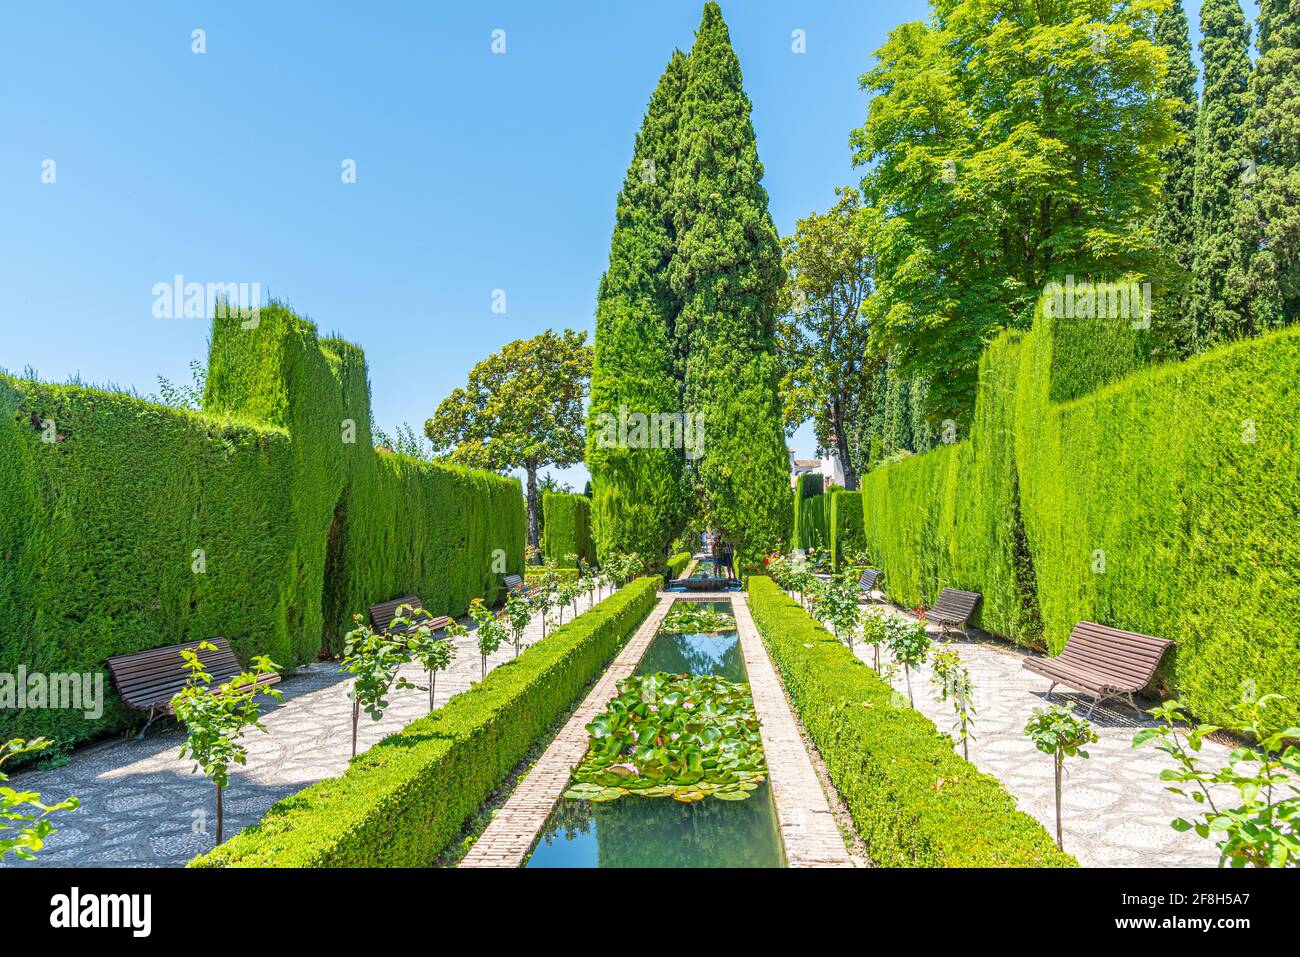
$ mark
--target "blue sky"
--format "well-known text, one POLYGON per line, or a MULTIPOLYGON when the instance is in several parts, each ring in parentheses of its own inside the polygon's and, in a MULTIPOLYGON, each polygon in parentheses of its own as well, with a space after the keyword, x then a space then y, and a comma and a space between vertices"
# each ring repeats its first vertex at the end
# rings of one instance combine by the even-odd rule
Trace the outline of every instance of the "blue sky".
MULTIPOLYGON (((376 425, 421 424, 475 363, 507 342, 551 328, 593 329, 594 292, 606 263, 615 202, 646 102, 673 48, 690 49, 702 0, 580 3, 56 3, 8 5, 0 17, 0 216, 0 272, 8 306, 0 327, 0 368, 34 367, 45 379, 81 378, 155 393, 158 375, 188 382, 187 364, 206 353, 206 321, 154 318, 152 287, 178 274, 196 282, 256 282, 319 324, 363 346, 369 361, 376 425), (506 315, 490 310, 494 289, 506 290, 506 315), (341 183, 341 163, 355 160, 357 183, 341 183), (206 54, 190 51, 195 28, 206 31, 206 54), (45 159, 56 160, 56 183, 40 182, 45 159), (505 30, 506 54, 490 51, 495 29, 505 30)), ((893 26, 928 14, 925 2, 733 0, 722 5, 744 72, 775 222, 784 234, 798 218, 832 203, 834 186, 857 182, 846 137, 865 117, 866 99, 856 82, 893 26), (791 52, 795 29, 806 31, 806 54, 791 52)), ((791 444, 810 456, 814 442, 806 426, 791 444)), ((586 472, 579 467, 560 474, 580 486, 586 472)))

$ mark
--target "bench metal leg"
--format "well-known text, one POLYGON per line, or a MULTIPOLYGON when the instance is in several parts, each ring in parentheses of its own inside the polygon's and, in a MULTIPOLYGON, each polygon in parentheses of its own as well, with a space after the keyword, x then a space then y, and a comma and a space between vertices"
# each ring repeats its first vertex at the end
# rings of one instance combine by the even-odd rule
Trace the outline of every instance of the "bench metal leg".
POLYGON ((161 715, 157 708, 150 708, 149 716, 146 722, 139 732, 134 736, 134 740, 143 740, 147 730, 161 715))
POLYGON ((1053 691, 1057 684, 1054 680, 1050 685, 1045 697, 1050 698, 1053 691))

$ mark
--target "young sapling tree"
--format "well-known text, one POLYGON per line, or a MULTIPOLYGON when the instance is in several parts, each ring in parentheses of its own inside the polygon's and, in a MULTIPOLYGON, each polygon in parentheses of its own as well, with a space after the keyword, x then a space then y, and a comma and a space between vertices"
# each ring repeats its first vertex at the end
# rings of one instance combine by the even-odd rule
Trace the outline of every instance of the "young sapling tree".
POLYGON ((1052 705, 1034 710, 1023 732, 1033 741, 1038 750, 1053 757, 1055 785, 1056 836, 1058 847, 1063 850, 1062 825, 1062 777, 1065 758, 1078 756, 1086 760, 1089 756, 1086 746, 1100 739, 1087 719, 1073 714, 1074 702, 1064 705, 1052 705))

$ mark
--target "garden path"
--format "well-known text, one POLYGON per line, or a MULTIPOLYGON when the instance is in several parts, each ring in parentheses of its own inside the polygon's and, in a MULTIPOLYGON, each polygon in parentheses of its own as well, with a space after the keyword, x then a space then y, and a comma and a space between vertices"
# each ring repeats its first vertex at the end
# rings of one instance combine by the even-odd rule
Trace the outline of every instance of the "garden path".
MULTIPOLYGON (((79 796, 81 807, 57 816, 58 829, 34 862, 19 862, 11 854, 2 866, 180 866, 212 846, 215 826, 213 786, 199 773, 192 773, 193 763, 177 757, 184 735, 177 723, 167 718, 152 726, 144 740, 112 740, 74 751, 62 768, 13 772, 7 786, 38 791, 49 801, 79 796)), ((233 769, 224 798, 224 832, 227 837, 258 821, 272 804, 321 779, 343 774, 351 753, 351 701, 347 696, 350 681, 335 661, 311 663, 277 685, 285 701, 263 700, 265 733, 247 733, 248 764, 233 769)), ((389 707, 378 723, 362 714, 358 738, 359 753, 428 711, 427 691, 408 690, 392 693, 389 707)), ((450 668, 438 675, 435 702, 440 705, 481 678, 481 664, 470 622, 471 634, 456 641, 458 652, 450 668)), ((513 645, 506 645, 488 659, 489 670, 514 657, 513 645)), ((525 630, 525 645, 541 638, 540 615, 525 630)), ((424 685, 424 673, 413 665, 403 671, 411 681, 424 685)), ((591 595, 578 600, 579 613, 592 607, 591 595)))

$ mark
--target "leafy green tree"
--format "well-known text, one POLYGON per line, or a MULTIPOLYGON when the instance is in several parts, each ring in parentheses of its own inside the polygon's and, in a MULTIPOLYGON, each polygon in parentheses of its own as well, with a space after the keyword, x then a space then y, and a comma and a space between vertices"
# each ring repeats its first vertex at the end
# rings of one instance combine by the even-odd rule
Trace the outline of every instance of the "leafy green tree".
POLYGON ((682 302, 676 329, 685 353, 685 410, 702 416, 707 437, 694 472, 706 519, 735 549, 742 569, 788 538, 790 516, 788 463, 778 390, 780 371, 775 353, 774 328, 783 276, 780 245, 769 211, 751 118, 751 104, 742 87, 741 70, 718 4, 707 2, 692 50, 683 98, 673 185, 673 207, 677 246, 670 268, 671 286, 682 302))
POLYGON ((547 330, 533 339, 513 341, 471 369, 466 387, 458 388, 439 404, 434 416, 426 422, 425 431, 437 454, 444 455, 451 461, 470 466, 500 470, 521 468, 526 472, 528 542, 535 546, 539 543, 537 473, 545 465, 568 466, 581 460, 584 446, 583 412, 592 355, 584 332, 547 330))
POLYGON ((675 51, 651 98, 618 201, 608 267, 598 293, 587 441, 587 464, 592 476, 592 530, 601 563, 618 553, 636 551, 649 556, 662 556, 685 520, 688 497, 685 449, 619 441, 607 426, 625 416, 681 413, 682 388, 675 329, 680 303, 668 284, 668 266, 675 247, 675 229, 670 205, 681 103, 687 70, 686 56, 675 51))
POLYGON ((956 714, 959 739, 963 748, 963 757, 969 761, 968 740, 974 737, 970 730, 975 710, 972 700, 973 684, 968 670, 963 663, 957 651, 951 648, 943 648, 935 651, 931 659, 931 683, 938 695, 938 701, 950 701, 956 714))
POLYGON ((426 609, 400 605, 389 629, 403 632, 409 658, 424 667, 428 680, 429 710, 433 712, 435 705, 436 677, 438 672, 449 668, 457 652, 454 640, 467 634, 467 630, 457 622, 450 620, 439 637, 431 627, 432 615, 426 609))
POLYGON ((1233 709, 1234 717, 1226 729, 1254 745, 1233 748, 1226 767, 1212 771, 1203 768, 1200 753, 1205 739, 1224 728, 1205 724, 1194 724, 1177 700, 1166 701, 1149 712, 1160 722, 1156 727, 1143 729, 1132 739, 1134 748, 1154 740, 1158 749, 1175 758, 1175 767, 1161 771, 1160 779, 1172 783, 1166 790, 1189 798, 1204 810, 1194 822, 1177 817, 1171 825, 1178 832, 1193 831, 1204 840, 1222 834, 1217 843, 1221 853, 1220 863, 1235 867, 1283 867, 1300 865, 1300 757, 1300 727, 1281 727, 1267 710, 1285 699, 1280 695, 1247 696, 1233 709), (1229 787, 1235 789, 1241 804, 1227 808, 1221 793, 1229 787), (1212 785, 1221 789, 1217 800, 1212 785))
POLYGON ((1195 252, 1195 223, 1193 211, 1196 156, 1197 90, 1197 71, 1193 61, 1188 21, 1181 0, 1172 0, 1156 20, 1155 37, 1167 54, 1168 68, 1164 86, 1164 95, 1175 103, 1173 120, 1180 138, 1162 151, 1161 160, 1166 169, 1162 190, 1162 198, 1155 224, 1156 240, 1168 250, 1177 271, 1170 279, 1151 320, 1151 351, 1154 359, 1180 359, 1188 357, 1195 349, 1195 325, 1192 318, 1190 288, 1195 252))
POLYGON ((836 637, 852 651, 860 628, 862 611, 858 601, 859 590, 856 577, 846 571, 832 577, 817 596, 814 606, 814 614, 823 621, 829 622, 836 637))
POLYGON ((1260 0, 1257 27, 1258 57, 1249 81, 1246 132, 1254 166, 1245 180, 1238 216, 1248 257, 1245 292, 1251 311, 1255 331, 1300 320, 1300 133, 1295 118, 1300 115, 1300 13, 1294 0, 1260 0))
POLYGON ((517 592, 513 592, 508 595, 503 610, 504 615, 510 626, 516 657, 522 652, 522 641, 525 630, 531 619, 532 611, 531 603, 525 596, 517 592))
POLYGON ((1052 705, 1034 710, 1024 732, 1040 751, 1053 757, 1055 788, 1056 836, 1058 847, 1063 850, 1062 823, 1062 777, 1065 758, 1077 756, 1085 759, 1089 757, 1086 746, 1099 740, 1098 736, 1087 719, 1074 715, 1072 702, 1066 706, 1052 705))
POLYGON ((477 626, 475 633, 478 648, 481 658, 481 678, 486 678, 488 658, 507 640, 507 629, 505 624, 496 613, 485 605, 482 599, 474 599, 469 608, 469 614, 477 626))
POLYGON ((904 668, 909 705, 915 707, 910 677, 910 670, 925 662, 931 643, 924 620, 895 617, 887 622, 887 641, 896 662, 902 664, 904 668))
POLYGON ((863 404, 875 396, 870 386, 881 362, 869 355, 869 327, 860 310, 871 288, 873 261, 869 238, 879 212, 862 204, 859 192, 851 188, 837 189, 838 203, 824 214, 813 214, 797 222, 794 234, 783 240, 785 267, 789 276, 785 316, 777 323, 777 344, 782 366, 781 391, 786 429, 794 429, 811 417, 819 446, 838 453, 848 491, 858 488, 857 462, 862 458, 859 450, 851 446, 856 434, 851 426, 866 414, 863 404))
POLYGON ((1250 29, 1238 0, 1202 0, 1200 53, 1205 77, 1196 133, 1194 220, 1196 230, 1193 299, 1193 312, 1198 340, 1204 347, 1250 334, 1252 327, 1245 300, 1244 275, 1247 257, 1240 233, 1234 227, 1234 214, 1241 195, 1243 177, 1253 177, 1246 125, 1247 88, 1251 67, 1249 53, 1250 29))
MULTIPOLYGON (((2 785, 8 779, 6 774, 0 769, 0 863, 9 852, 23 860, 34 860, 37 853, 42 850, 46 839, 56 831, 51 815, 77 809, 80 804, 78 797, 71 797, 54 804, 44 804, 40 792, 19 791, 2 785)), ((16 756, 40 751, 53 745, 52 740, 38 737, 30 740, 12 739, 0 744, 0 765, 16 756)))
POLYGON ((866 124, 852 134, 856 162, 871 169, 863 181, 864 198, 886 214, 874 232, 875 288, 865 304, 876 350, 895 359, 901 378, 928 380, 927 420, 951 418, 966 428, 974 403, 980 354, 986 342, 1004 327, 1026 327, 1045 284, 1065 277, 1117 280, 1156 274, 1166 260, 1150 229, 1163 172, 1159 153, 1173 141, 1172 103, 1162 96, 1165 58, 1153 40, 1156 5, 1069 0, 1048 4, 975 4, 953 0, 934 0, 931 23, 907 23, 894 30, 861 83, 872 96, 866 124))
POLYGON ((399 636, 374 631, 358 613, 354 617, 355 628, 346 635, 340 670, 353 676, 353 685, 348 694, 353 701, 352 712, 352 757, 356 756, 360 714, 363 710, 375 721, 380 721, 388 705, 387 695, 394 689, 413 689, 417 687, 399 673, 401 666, 411 660, 411 652, 406 642, 399 636))
POLYGON ((223 820, 223 793, 228 784, 230 764, 246 765, 247 750, 241 739, 249 727, 266 733, 267 729, 261 722, 257 699, 260 694, 282 701, 281 693, 263 681, 279 669, 266 655, 253 657, 251 670, 238 675, 214 689, 211 685, 212 677, 205 669, 197 651, 216 651, 214 644, 204 641, 194 650, 186 648, 181 651, 187 676, 185 687, 170 700, 175 718, 185 725, 186 735, 179 757, 195 760, 195 770, 201 770, 214 783, 216 796, 216 846, 222 842, 223 820))

